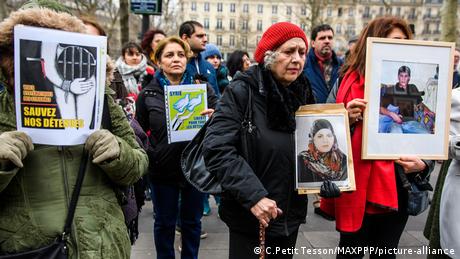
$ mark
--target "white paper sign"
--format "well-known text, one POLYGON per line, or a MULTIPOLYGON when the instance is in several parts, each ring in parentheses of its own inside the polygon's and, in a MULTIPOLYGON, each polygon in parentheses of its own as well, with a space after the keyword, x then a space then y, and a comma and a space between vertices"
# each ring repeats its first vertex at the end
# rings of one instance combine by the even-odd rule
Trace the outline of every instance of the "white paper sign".
POLYGON ((101 122, 106 74, 106 65, 107 41, 106 37, 90 35, 19 25, 14 27, 15 90, 17 130, 26 132, 31 138, 33 142, 38 144, 59 145, 71 145, 82 144, 92 132, 99 129, 101 122))

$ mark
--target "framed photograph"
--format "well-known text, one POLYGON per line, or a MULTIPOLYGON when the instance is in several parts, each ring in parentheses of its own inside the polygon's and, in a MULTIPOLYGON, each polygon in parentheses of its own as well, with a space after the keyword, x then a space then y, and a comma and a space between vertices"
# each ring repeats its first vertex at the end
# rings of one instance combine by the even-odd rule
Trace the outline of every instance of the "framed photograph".
POLYGON ((341 191, 350 191, 355 190, 355 182, 352 157, 348 118, 347 110, 341 104, 317 104, 302 106, 296 113, 295 150, 296 172, 296 188, 300 194, 316 193, 320 193, 320 188, 324 180, 331 180, 338 186, 341 191))
POLYGON ((448 153, 448 138, 453 68, 454 43, 391 39, 381 38, 368 38, 367 45, 365 95, 368 105, 364 115, 362 159, 398 159, 402 156, 409 155, 414 155, 424 159, 434 159, 438 160, 447 159, 448 153))

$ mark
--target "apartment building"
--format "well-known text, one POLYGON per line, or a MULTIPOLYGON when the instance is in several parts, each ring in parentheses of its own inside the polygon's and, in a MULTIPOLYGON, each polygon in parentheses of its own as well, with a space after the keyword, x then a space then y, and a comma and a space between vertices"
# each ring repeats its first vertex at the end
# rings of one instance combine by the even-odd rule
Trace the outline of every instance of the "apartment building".
POLYGON ((195 20, 203 24, 209 36, 209 42, 217 44, 226 58, 228 54, 237 49, 247 50, 252 55, 264 31, 273 23, 287 21, 297 24, 306 32, 309 39, 311 24, 328 23, 334 28, 336 36, 335 48, 339 53, 345 50, 349 39, 358 34, 369 21, 377 17, 387 15, 394 15, 406 19, 414 29, 416 39, 427 40, 440 40, 440 11, 443 0, 328 0, 319 1, 301 0, 180 0, 180 16, 181 21, 195 20), (316 17, 312 23, 311 17, 316 17))

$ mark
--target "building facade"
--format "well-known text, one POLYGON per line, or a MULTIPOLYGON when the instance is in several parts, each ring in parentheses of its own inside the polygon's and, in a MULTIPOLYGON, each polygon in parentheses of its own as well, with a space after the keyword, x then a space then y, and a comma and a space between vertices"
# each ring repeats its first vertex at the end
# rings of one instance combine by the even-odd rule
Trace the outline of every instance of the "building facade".
POLYGON ((182 22, 188 20, 195 20, 203 24, 208 34, 208 41, 219 46, 225 58, 236 49, 240 49, 248 51, 252 57, 256 46, 265 30, 274 23, 284 21, 291 22, 300 26, 307 34, 309 39, 312 24, 328 23, 334 28, 336 40, 335 47, 339 53, 346 50, 348 40, 359 33, 368 22, 377 17, 387 15, 394 15, 406 19, 414 30, 416 39, 425 40, 440 40, 440 10, 442 6, 442 0, 341 0, 320 0, 316 1, 306 0, 286 0, 282 1, 274 0, 181 0, 180 5, 180 18, 182 22))

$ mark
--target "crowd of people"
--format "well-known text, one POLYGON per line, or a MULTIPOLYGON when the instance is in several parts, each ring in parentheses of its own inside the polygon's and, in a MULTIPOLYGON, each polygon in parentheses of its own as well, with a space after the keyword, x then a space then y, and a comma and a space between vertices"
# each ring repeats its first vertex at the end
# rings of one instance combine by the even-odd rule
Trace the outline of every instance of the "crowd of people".
MULTIPOLYGON (((207 234, 201 227, 202 216, 210 215, 209 195, 200 192, 184 179, 180 158, 189 141, 170 143, 168 137, 165 89, 171 86, 197 84, 206 84, 207 108, 200 113, 210 119, 203 143, 203 155, 207 170, 217 178, 225 192, 215 197, 219 216, 229 229, 229 258, 259 258, 253 248, 260 245, 260 227, 265 230, 265 247, 295 248, 300 225, 306 223, 308 199, 296 191, 296 165, 313 173, 310 177, 325 178, 316 168, 320 162, 336 175, 331 180, 343 180, 344 174, 341 170, 347 162, 347 156, 339 149, 333 127, 328 120, 317 120, 311 130, 308 148, 297 157, 293 155, 295 147, 293 135, 296 129, 295 113, 302 105, 320 103, 342 103, 347 110, 350 124, 353 163, 355 169, 356 191, 342 193, 338 196, 314 196, 315 212, 329 220, 335 220, 340 242, 336 245, 344 249, 336 258, 364 258, 364 254, 349 253, 357 247, 397 248, 409 216, 407 212, 408 189, 403 183, 403 179, 426 178, 434 168, 435 161, 421 159, 416 156, 403 156, 396 160, 362 160, 361 155, 364 111, 368 103, 364 98, 365 84, 366 41, 368 37, 412 40, 413 33, 404 19, 391 16, 380 17, 369 22, 359 35, 350 39, 350 48, 344 58, 334 52, 334 29, 326 23, 313 28, 309 40, 300 26, 287 22, 276 22, 266 30, 257 45, 253 59, 245 50, 236 50, 224 60, 218 46, 209 43, 204 26, 196 21, 186 21, 179 26, 179 35, 168 35, 160 29, 151 29, 144 34, 140 44, 133 41, 125 43, 115 61, 108 61, 102 128, 91 134, 83 145, 66 146, 34 145, 27 133, 16 131, 13 27, 20 24, 65 31, 106 36, 104 28, 91 18, 73 16, 69 10, 56 1, 31 0, 0 23, 0 258, 41 248, 51 243, 62 234, 72 191, 82 159, 90 153, 71 231, 65 238, 67 253, 70 258, 129 258, 131 246, 138 236, 137 216, 128 219, 118 193, 135 194, 135 211, 140 211, 145 199, 152 201, 154 210, 153 223, 154 242, 158 258, 174 258, 175 232, 181 235, 181 258, 198 258, 200 242, 207 234), (247 122, 249 109, 251 124, 246 131, 241 128, 247 122)), ((442 166, 425 232, 432 248, 440 247, 460 250, 458 239, 460 230, 455 222, 460 210, 453 197, 458 197, 459 124, 460 90, 454 89, 452 93, 452 105, 449 158, 442 166)), ((382 132, 404 131, 413 121, 403 121, 402 112, 391 100, 392 92, 408 88, 412 94, 418 91, 416 86, 410 83, 411 69, 403 65, 398 71, 398 84, 385 90, 380 111, 382 132)), ((459 77, 457 70, 460 53, 456 50, 453 88, 458 87, 459 77)), ((268 255, 268 258, 293 258, 285 255, 268 255)), ((396 258, 394 254, 386 254, 377 258, 396 258)), ((419 95, 416 104, 423 102, 419 95)))

